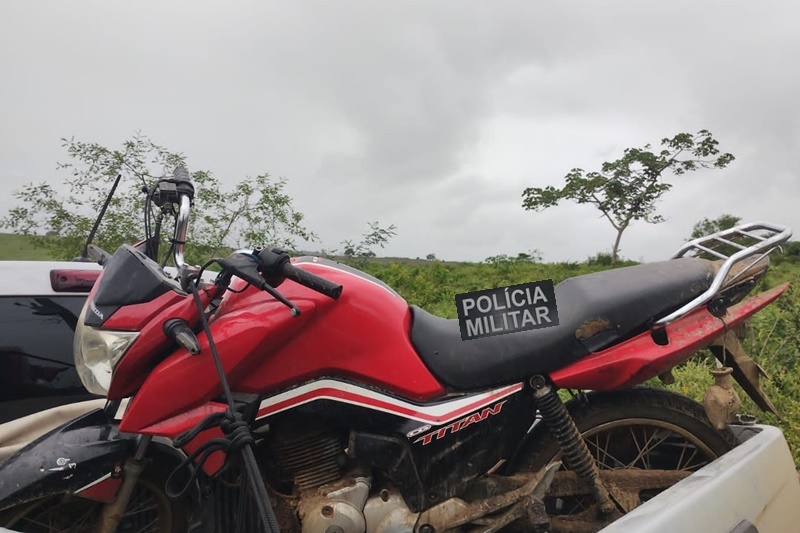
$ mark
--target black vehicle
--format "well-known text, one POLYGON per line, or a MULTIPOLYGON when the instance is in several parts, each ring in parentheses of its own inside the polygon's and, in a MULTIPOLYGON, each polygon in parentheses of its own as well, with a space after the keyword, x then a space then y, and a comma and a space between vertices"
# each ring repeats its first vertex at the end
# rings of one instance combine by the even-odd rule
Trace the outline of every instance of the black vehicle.
POLYGON ((74 331, 87 295, 102 269, 98 264, 48 261, 0 261, 0 274, 6 283, 0 290, 0 425, 8 422, 61 405, 98 398, 86 391, 76 372, 72 352, 74 331))

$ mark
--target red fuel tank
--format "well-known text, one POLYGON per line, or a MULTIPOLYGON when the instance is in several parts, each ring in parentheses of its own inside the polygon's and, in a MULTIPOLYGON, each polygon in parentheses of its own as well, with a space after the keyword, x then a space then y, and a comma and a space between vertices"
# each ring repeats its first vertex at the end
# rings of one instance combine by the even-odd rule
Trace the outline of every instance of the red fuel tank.
MULTIPOLYGON (((238 280, 230 287, 237 292, 228 292, 210 323, 214 340, 233 391, 267 396, 317 378, 337 378, 376 388, 412 401, 425 402, 444 395, 446 391, 421 361, 409 339, 410 312, 404 299, 378 280, 359 271, 333 262, 315 258, 300 258, 295 265, 343 286, 341 298, 334 300, 286 279, 277 289, 302 310, 299 317, 291 317, 290 310, 265 292, 247 287, 238 280)), ((155 367, 131 402, 120 428, 126 431, 137 431, 174 415, 202 405, 222 393, 210 353, 207 336, 200 332, 201 353, 195 356, 180 348, 155 367)))
POLYGON ((411 317, 407 302, 382 282, 362 272, 333 262, 315 258, 299 258, 294 265, 344 286, 341 297, 336 301, 287 280, 279 288, 289 300, 298 299, 314 302, 314 315, 305 327, 287 343, 269 352, 254 371, 237 383, 236 391, 260 393, 282 388, 318 377, 343 378, 360 382, 418 401, 432 400, 446 392, 421 361, 409 339, 410 321, 411 317))

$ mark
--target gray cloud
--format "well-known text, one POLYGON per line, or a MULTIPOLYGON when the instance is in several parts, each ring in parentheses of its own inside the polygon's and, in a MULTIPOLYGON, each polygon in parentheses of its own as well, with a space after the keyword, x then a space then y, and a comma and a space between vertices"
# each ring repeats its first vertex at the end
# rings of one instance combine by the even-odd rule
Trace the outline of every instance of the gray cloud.
MULTIPOLYGON (((521 190, 530 185, 557 185, 571 167, 591 168, 631 147, 682 131, 709 128, 738 159, 728 170, 682 177, 660 205, 667 224, 633 226, 623 240, 623 255, 654 260, 671 254, 699 218, 729 212, 748 218, 766 218, 796 226, 800 140, 800 75, 796 70, 800 38, 794 27, 799 8, 791 3, 672 2, 657 5, 634 2, 589 2, 564 4, 429 2, 377 3, 360 1, 271 3, 149 2, 3 3, 0 7, 0 162, 0 182, 9 190, 28 180, 59 180, 54 163, 64 158, 58 139, 66 135, 116 146, 138 129, 174 150, 183 151, 195 167, 210 169, 227 182, 266 171, 289 178, 289 192, 329 248, 361 232, 369 220, 398 224, 399 234, 385 253, 416 257, 432 252, 446 259, 472 259, 539 248, 549 260, 578 259, 611 247, 614 231, 588 207, 567 204, 537 215, 521 210, 521 190)), ((0 212, 14 205, 6 195, 0 199, 0 212)))

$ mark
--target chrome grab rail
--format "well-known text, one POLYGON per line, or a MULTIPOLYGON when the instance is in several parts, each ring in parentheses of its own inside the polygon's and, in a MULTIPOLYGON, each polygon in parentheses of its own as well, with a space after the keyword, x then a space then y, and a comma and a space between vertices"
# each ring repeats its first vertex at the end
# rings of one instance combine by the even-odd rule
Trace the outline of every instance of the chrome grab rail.
POLYGON ((690 252, 694 252, 693 256, 706 253, 724 260, 711 285, 705 292, 672 313, 655 322, 654 326, 663 326, 685 315, 714 298, 720 291, 733 265, 746 258, 759 255, 732 279, 737 279, 763 258, 788 240, 793 235, 790 227, 764 222, 754 222, 741 225, 690 241, 683 245, 673 257, 675 259, 683 257, 690 252), (730 256, 726 255, 710 247, 714 242, 740 249, 730 256), (740 237, 750 240, 753 244, 747 245, 731 241, 730 237, 740 237), (753 233, 758 231, 767 232, 766 236, 753 233))

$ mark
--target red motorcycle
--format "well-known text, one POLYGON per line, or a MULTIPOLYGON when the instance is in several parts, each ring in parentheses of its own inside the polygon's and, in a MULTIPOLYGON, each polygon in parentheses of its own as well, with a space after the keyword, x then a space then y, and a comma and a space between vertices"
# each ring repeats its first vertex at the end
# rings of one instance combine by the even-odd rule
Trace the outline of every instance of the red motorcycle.
POLYGON ((462 342, 458 321, 439 318, 408 304, 386 284, 360 271, 316 256, 290 259, 284 251, 266 248, 239 252, 197 268, 184 264, 183 249, 194 190, 182 167, 171 179, 160 180, 148 192, 148 205, 158 207, 157 231, 137 247, 124 245, 111 257, 103 256, 104 270, 87 300, 75 336, 75 362, 87 390, 108 397, 107 409, 89 413, 40 438, 0 466, 0 525, 20 531, 289 531, 345 533, 476 531, 595 531, 731 449, 737 442, 726 420, 713 426, 700 403, 662 389, 636 387, 656 375, 667 380, 673 367, 710 344, 760 406, 772 406, 734 352, 736 326, 781 295, 786 285, 744 299, 766 270, 766 255, 791 237, 790 229, 764 223, 748 224, 689 243, 673 259, 570 278, 555 287, 559 326, 462 342), (172 245, 179 276, 173 278, 156 262, 161 217, 178 208, 172 245), (700 252, 720 255, 719 262, 689 256, 700 252), (715 250, 712 241, 735 250, 730 257, 715 250), (216 263, 219 273, 211 280, 206 270, 216 263), (565 405, 559 389, 573 396, 565 405))

